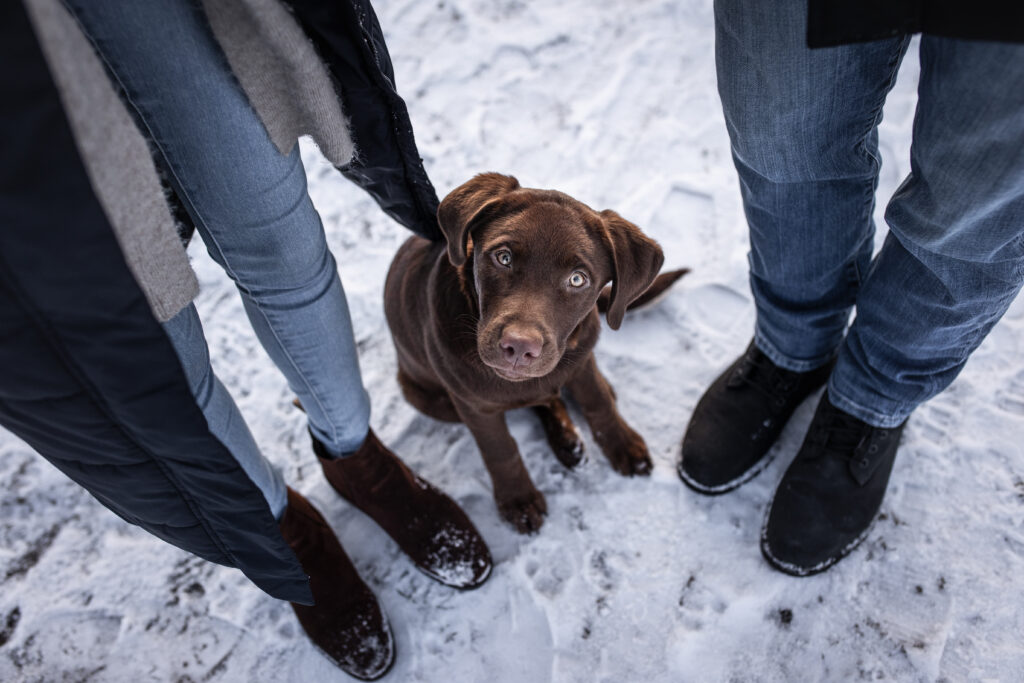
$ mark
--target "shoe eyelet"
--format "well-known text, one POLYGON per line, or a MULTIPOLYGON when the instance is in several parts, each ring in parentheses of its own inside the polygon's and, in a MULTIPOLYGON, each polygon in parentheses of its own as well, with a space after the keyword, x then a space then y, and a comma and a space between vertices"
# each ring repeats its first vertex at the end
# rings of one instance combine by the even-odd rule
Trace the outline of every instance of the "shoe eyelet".
POLYGON ((867 458, 864 458, 860 460, 859 465, 861 468, 865 468, 865 469, 869 466, 870 462, 867 458))
POLYGON ((886 438, 888 435, 888 430, 880 430, 879 433, 880 438, 886 438))
POLYGON ((878 450, 878 446, 875 444, 873 444, 869 447, 868 452, 871 453, 876 453, 878 450))

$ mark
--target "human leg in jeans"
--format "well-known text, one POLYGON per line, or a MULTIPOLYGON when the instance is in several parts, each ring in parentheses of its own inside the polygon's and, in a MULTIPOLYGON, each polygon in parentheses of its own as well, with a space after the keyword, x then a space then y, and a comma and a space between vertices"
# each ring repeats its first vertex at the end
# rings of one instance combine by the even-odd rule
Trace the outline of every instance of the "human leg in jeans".
POLYGON ((323 227, 306 191, 306 178, 297 147, 287 155, 279 154, 230 70, 197 3, 160 0, 150 3, 91 2, 72 0, 73 11, 119 83, 151 143, 159 153, 208 250, 238 286, 247 315, 262 345, 287 379, 309 415, 311 431, 333 456, 357 450, 368 431, 369 404, 361 379, 348 309, 334 260, 326 244, 323 227))
POLYGON ((885 210, 890 232, 856 303, 857 316, 848 333, 829 383, 829 395, 837 406, 871 424, 890 427, 902 423, 915 407, 945 389, 1020 291, 1024 275, 1024 93, 1024 45, 960 40, 924 36, 920 42, 921 76, 911 151, 911 171, 885 210))
POLYGON ((780 484, 762 535, 762 551, 781 570, 804 576, 829 567, 861 541, 883 498, 903 423, 914 407, 947 386, 1020 288, 1021 169, 1019 111, 1020 47, 925 38, 922 43, 922 79, 912 155, 912 175, 894 198, 886 217, 893 231, 875 262, 870 264, 873 198, 877 175, 876 125, 884 97, 890 88, 906 43, 903 38, 814 51, 803 46, 803 8, 720 2, 716 5, 720 85, 751 233, 751 280, 758 313, 754 345, 703 397, 685 437, 680 473, 695 488, 725 471, 735 486, 753 474, 800 399, 828 378, 830 391, 820 404, 801 451, 780 484), (784 45, 776 28, 780 13, 799 28, 784 45), (857 318, 844 342, 848 310, 856 302, 857 318), (834 371, 827 360, 838 352, 834 371))
MULTIPOLYGON (((297 147, 285 155, 278 152, 233 75, 197 4, 168 0, 139 3, 69 0, 71 8, 119 84, 214 258, 237 284, 248 316, 261 342, 309 413, 314 449, 332 486, 386 529, 426 574, 462 588, 479 586, 490 572, 490 556, 481 538, 455 502, 413 475, 368 429, 369 403, 362 384, 347 303, 321 223, 306 190, 306 179, 297 147)), ((390 661, 390 634, 375 602, 355 574, 322 517, 291 490, 280 525, 312 578, 314 596, 325 603, 323 611, 295 609, 306 630, 341 665, 364 675, 382 675, 390 661), (380 646, 368 661, 354 661, 341 644, 349 642, 358 650, 358 638, 337 640, 337 632, 363 633, 370 626, 380 646), (322 559, 331 556, 347 579, 313 574, 331 569, 322 559), (353 609, 368 617, 361 621, 353 617, 353 609)), ((188 310, 165 326, 184 363, 200 363, 205 367, 186 372, 212 429, 242 463, 260 459, 247 429, 238 428, 239 412, 210 373, 198 323, 188 310)), ((274 507, 274 476, 263 490, 274 507)))
POLYGON ((891 230, 862 286, 856 304, 856 317, 843 343, 828 384, 828 398, 822 402, 802 449, 781 480, 762 535, 762 549, 769 562, 785 571, 803 576, 827 568, 863 540, 881 504, 903 424, 918 405, 945 389, 1020 291, 1024 278, 1024 93, 1024 45, 958 40, 924 36, 921 42, 921 75, 911 151, 911 173, 892 198, 885 216, 891 230))
POLYGON ((206 418, 211 433, 227 447, 249 477, 264 495, 275 519, 281 520, 287 505, 286 485, 279 470, 265 458, 256 443, 236 404, 221 381, 215 374, 210 363, 208 347, 195 304, 191 304, 164 324, 164 328, 175 349, 198 405, 206 418))
POLYGON ((750 281, 757 311, 757 324, 751 346, 711 386, 694 411, 683 442, 679 473, 687 485, 703 494, 723 494, 750 479, 767 465, 769 450, 797 406, 827 380, 872 253, 874 193, 878 178, 877 126, 885 96, 891 88, 908 41, 903 38, 815 51, 806 49, 806 4, 801 2, 759 3, 742 0, 721 0, 715 4, 718 83, 750 232, 750 281))

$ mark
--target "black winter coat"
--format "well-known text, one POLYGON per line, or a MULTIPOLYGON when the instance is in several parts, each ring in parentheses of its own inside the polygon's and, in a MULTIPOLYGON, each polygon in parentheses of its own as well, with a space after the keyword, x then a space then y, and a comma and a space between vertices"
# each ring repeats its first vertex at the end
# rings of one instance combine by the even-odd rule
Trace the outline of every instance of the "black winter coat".
MULTIPOLYGON (((279 599, 312 604, 307 577, 280 534, 264 498, 223 445, 210 434, 171 345, 129 271, 105 215, 92 190, 55 87, 21 2, 0 4, 0 253, 0 422, 122 518, 175 545, 211 561, 240 569, 259 587, 279 599)), ((376 16, 366 0, 331 2, 295 0, 294 13, 318 47, 337 81, 360 156, 341 172, 372 194, 386 212, 413 231, 432 239, 441 237, 436 222, 437 198, 418 156, 405 104, 395 91, 391 63, 376 16)))
POLYGON ((1017 0, 900 0, 808 0, 808 47, 825 47, 919 33, 951 38, 1013 42, 1024 42, 1024 3, 1017 0))

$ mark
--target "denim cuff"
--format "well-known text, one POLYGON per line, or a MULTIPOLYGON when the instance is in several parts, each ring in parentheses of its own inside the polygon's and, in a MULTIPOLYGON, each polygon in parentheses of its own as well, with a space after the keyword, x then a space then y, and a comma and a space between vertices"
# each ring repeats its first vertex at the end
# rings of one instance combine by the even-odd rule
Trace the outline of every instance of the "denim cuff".
POLYGON ((279 469, 274 466, 275 481, 275 485, 271 491, 262 491, 272 514, 275 520, 281 522, 287 507, 287 488, 282 477, 279 469))
POLYGON ((867 391, 859 390, 839 373, 833 372, 828 383, 828 398, 835 407, 872 426, 879 428, 894 428, 904 423, 917 404, 908 404, 884 399, 867 391))
POLYGON ((361 434, 356 437, 347 436, 344 442, 340 443, 334 443, 326 438, 320 430, 317 430, 310 422, 309 429, 311 434, 319 443, 325 452, 331 459, 344 458, 355 454, 363 445, 369 432, 369 425, 367 424, 361 434))
POLYGON ((817 358, 796 360, 785 355, 762 334, 759 330, 755 330, 754 341, 756 347, 776 365, 786 370, 797 372, 807 372, 819 368, 832 360, 836 353, 834 350, 817 358))

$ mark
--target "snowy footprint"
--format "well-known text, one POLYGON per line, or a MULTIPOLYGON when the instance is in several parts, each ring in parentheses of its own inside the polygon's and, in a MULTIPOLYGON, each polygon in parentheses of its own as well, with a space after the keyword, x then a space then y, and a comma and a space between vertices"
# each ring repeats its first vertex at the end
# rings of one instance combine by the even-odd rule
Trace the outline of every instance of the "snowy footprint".
POLYGON ((114 665, 108 658, 119 636, 123 617, 119 614, 103 610, 56 610, 46 612, 34 619, 19 612, 19 624, 16 632, 9 633, 8 637, 15 635, 23 636, 6 645, 6 657, 0 658, 0 680, 9 681, 34 680, 47 680, 52 672, 49 659, 55 651, 69 662, 77 662, 76 666, 64 669, 65 680, 85 680, 114 665))

